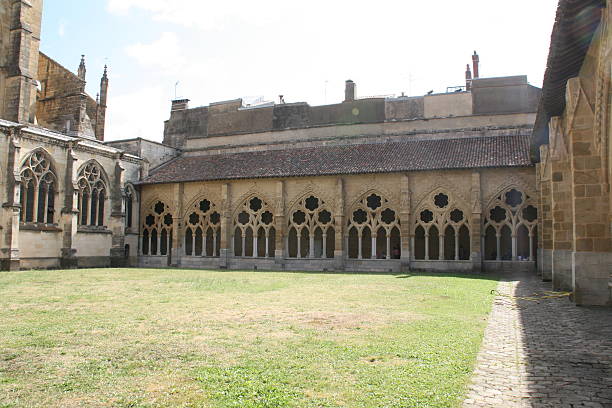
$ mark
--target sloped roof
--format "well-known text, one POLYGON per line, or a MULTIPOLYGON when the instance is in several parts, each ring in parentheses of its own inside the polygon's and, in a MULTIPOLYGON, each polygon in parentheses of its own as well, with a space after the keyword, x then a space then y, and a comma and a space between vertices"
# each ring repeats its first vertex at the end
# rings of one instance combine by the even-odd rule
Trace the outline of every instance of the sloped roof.
POLYGON ((433 170, 530 166, 529 149, 531 136, 519 135, 509 136, 424 140, 367 144, 297 148, 199 156, 181 157, 157 168, 140 184, 148 184, 201 181, 312 176, 379 173, 433 170))

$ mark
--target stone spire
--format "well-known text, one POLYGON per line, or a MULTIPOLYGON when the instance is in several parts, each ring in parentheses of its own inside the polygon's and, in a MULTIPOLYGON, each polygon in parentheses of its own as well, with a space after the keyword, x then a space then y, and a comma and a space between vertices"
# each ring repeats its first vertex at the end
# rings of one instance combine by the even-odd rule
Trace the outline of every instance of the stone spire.
POLYGON ((81 55, 81 59, 80 64, 78 70, 78 76, 81 80, 85 81, 86 79, 86 72, 85 59, 85 55, 81 55))

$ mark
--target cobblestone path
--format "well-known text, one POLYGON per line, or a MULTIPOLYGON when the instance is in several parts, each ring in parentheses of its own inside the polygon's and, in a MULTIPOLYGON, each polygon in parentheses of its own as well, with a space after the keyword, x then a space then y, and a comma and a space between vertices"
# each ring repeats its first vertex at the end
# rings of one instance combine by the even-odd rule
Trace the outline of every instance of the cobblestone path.
MULTIPOLYGON (((494 304, 464 407, 599 407, 612 408, 612 308, 575 307, 567 298, 543 299, 537 302, 498 296, 494 304)), ((550 284, 541 282, 537 276, 522 276, 515 281, 500 282, 498 291, 503 294, 524 297, 550 290, 550 284)))

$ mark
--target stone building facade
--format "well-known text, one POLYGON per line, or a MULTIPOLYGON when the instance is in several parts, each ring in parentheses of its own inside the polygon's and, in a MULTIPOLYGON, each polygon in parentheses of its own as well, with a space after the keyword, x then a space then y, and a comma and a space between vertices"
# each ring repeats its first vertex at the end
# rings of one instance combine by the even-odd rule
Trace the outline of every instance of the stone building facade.
POLYGON ((322 106, 311 106, 306 103, 267 103, 246 107, 240 99, 189 109, 187 100, 174 100, 165 128, 164 143, 182 149, 180 156, 152 170, 138 185, 141 192, 139 266, 175 266, 209 268, 294 270, 401 271, 411 270, 460 271, 535 270, 537 251, 537 197, 535 171, 529 156, 530 139, 539 99, 539 90, 529 85, 526 77, 473 78, 468 67, 466 87, 456 92, 415 97, 356 99, 356 83, 347 80, 344 102, 322 106))
MULTIPOLYGON (((83 57, 76 75, 39 51, 43 0, 0 0, 0 203, 0 269, 7 270, 30 268, 45 268, 126 265, 132 257, 136 261, 138 242, 138 193, 131 183, 139 180, 149 167, 149 162, 141 156, 103 143, 108 80, 106 70, 100 82, 100 94, 96 100, 85 93, 86 68, 83 57)), ((165 151, 176 152, 168 146, 165 151)))
POLYGON ((612 304, 612 248, 611 244, 612 216, 610 182, 612 176, 611 112, 611 95, 612 33, 610 29, 612 14, 609 0, 576 1, 562 0, 559 4, 544 84, 542 102, 538 113, 534 134, 534 154, 537 164, 540 216, 539 225, 540 237, 539 272, 545 280, 551 280, 554 289, 573 291, 576 304, 597 305, 612 304))

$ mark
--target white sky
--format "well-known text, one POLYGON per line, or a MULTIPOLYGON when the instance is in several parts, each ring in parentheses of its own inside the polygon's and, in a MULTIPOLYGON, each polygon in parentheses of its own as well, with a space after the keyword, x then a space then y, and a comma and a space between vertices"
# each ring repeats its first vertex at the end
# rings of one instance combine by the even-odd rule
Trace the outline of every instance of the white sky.
POLYGON ((340 102, 343 98, 344 82, 348 78, 357 82, 357 96, 397 94, 421 95, 430 90, 444 92, 447 86, 464 85, 465 64, 471 63, 472 52, 477 49, 481 62, 481 77, 527 74, 531 84, 541 87, 557 0, 440 0, 436 1, 392 0, 373 1, 313 0, 305 2, 270 0, 255 1, 157 0, 107 0, 106 10, 122 29, 130 28, 123 36, 125 43, 118 43, 124 63, 114 60, 110 65, 111 80, 107 121, 107 140, 141 137, 162 141, 163 121, 168 118, 175 84, 179 80, 178 96, 190 98, 192 107, 228 99, 263 96, 267 100, 277 100, 279 94, 285 95, 285 102, 307 101, 312 105, 340 102))

